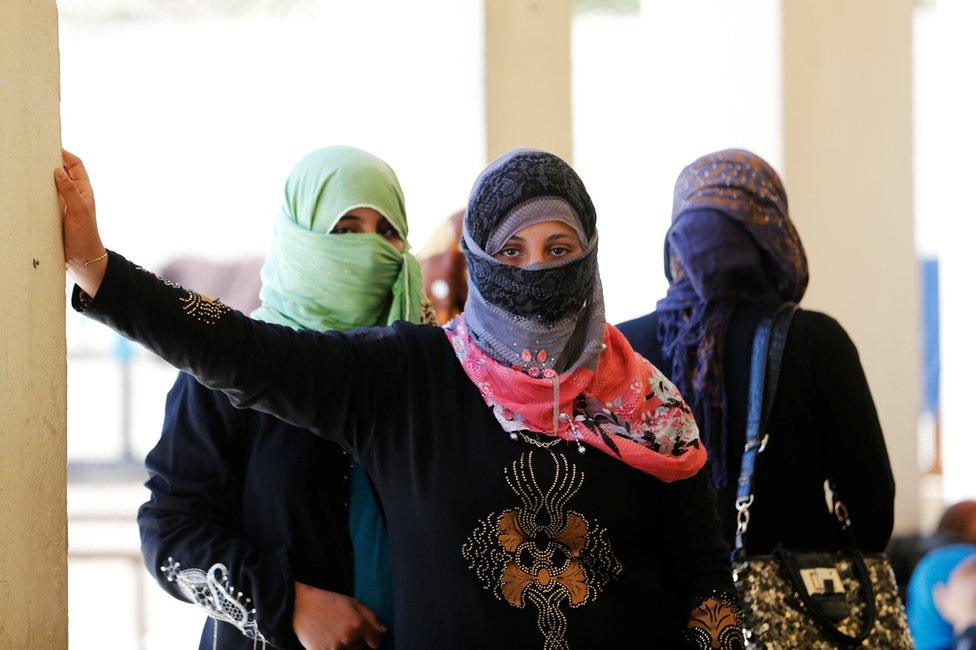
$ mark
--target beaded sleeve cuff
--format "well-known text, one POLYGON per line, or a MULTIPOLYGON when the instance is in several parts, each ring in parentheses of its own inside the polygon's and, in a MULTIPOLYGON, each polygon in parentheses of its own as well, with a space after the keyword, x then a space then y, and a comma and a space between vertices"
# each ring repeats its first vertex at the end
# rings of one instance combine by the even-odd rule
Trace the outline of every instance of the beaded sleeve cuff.
POLYGON ((699 601, 690 612, 688 624, 684 636, 686 647, 695 648, 721 650, 741 650, 745 648, 745 642, 742 626, 742 612, 738 599, 734 594, 723 591, 715 591, 699 601))
POLYGON ((215 564, 206 572, 200 569, 192 568, 181 569, 181 564, 171 558, 160 568, 168 582, 175 582, 183 596, 205 610, 209 616, 216 620, 226 622, 236 627, 247 637, 254 640, 255 646, 265 648, 267 641, 258 628, 256 620, 256 611, 253 607, 250 597, 246 597, 241 591, 234 592, 234 586, 230 584, 227 568, 222 564, 215 564))

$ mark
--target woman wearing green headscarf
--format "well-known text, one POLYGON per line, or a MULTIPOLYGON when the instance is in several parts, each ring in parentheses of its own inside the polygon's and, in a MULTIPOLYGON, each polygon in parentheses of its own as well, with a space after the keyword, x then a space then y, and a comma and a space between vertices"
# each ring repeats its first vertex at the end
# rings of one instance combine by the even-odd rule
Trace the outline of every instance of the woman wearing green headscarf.
MULTIPOLYGON (((392 646, 385 632, 393 623, 389 556, 384 522, 372 486, 362 469, 336 445, 255 410, 236 410, 222 393, 208 389, 182 372, 168 396, 162 438, 147 458, 151 498, 138 513, 142 547, 147 566, 168 593, 201 606, 209 615, 199 647, 227 650, 270 644, 282 648, 392 646)), ((419 265, 409 250, 403 195, 391 167, 364 151, 348 147, 328 147, 304 157, 289 176, 271 250, 262 270, 261 306, 252 314, 254 318, 296 329, 324 331, 383 325, 399 320, 431 322, 432 312, 424 294, 419 265)))

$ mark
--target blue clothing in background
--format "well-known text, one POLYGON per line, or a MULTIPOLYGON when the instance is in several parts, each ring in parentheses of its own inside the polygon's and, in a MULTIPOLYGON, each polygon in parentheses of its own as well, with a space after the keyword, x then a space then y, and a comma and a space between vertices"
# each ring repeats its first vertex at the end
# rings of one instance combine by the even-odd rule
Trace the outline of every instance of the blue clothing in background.
POLYGON ((952 648, 954 640, 952 627, 939 613, 935 606, 932 594, 933 587, 948 580, 950 574, 961 562, 970 557, 976 556, 976 546, 959 544, 936 549, 927 554, 918 564, 909 582, 908 589, 908 622, 917 650, 948 650, 952 648))
MULTIPOLYGON (((389 630, 393 630, 393 601, 390 556, 386 527, 370 482, 362 466, 353 461, 350 468, 349 481, 349 529, 353 550, 353 596, 374 612, 380 620, 389 630)), ((388 633, 384 638, 383 648, 392 648, 392 633, 388 633)))

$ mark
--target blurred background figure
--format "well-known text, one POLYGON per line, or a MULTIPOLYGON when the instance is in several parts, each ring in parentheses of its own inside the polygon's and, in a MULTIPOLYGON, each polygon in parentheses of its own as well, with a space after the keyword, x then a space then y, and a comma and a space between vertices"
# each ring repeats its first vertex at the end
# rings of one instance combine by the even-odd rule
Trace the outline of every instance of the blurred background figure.
POLYGON ((949 543, 961 543, 976 544, 976 500, 967 500, 955 504, 946 509, 938 525, 936 535, 941 535, 949 543))
POLYGON ((417 256, 420 261, 424 277, 424 287, 436 312, 438 321, 442 325, 462 312, 467 295, 467 270, 463 253, 460 248, 460 240, 463 226, 464 210, 460 210, 443 222, 417 256))
POLYGON ((976 545, 976 500, 965 500, 949 506, 942 514, 934 531, 930 534, 920 533, 894 536, 886 551, 889 557, 904 599, 908 599, 909 578, 913 579, 922 558, 931 552, 946 546, 959 544, 976 545))
POLYGON ((911 579, 908 589, 908 615, 909 625, 918 650, 972 650, 976 641, 976 548, 974 544, 956 544, 937 549, 931 552, 920 561, 911 579))

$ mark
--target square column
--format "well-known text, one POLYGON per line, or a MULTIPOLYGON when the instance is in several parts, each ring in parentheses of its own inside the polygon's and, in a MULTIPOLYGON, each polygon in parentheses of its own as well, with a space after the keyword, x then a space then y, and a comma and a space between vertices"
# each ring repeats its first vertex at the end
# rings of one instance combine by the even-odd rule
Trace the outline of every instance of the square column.
POLYGON ((0 4, 0 279, 0 521, 0 648, 67 648, 66 413, 65 279, 60 216, 52 172, 60 162, 59 66, 57 9, 54 0, 3 0, 0 4))
POLYGON ((919 516, 919 478, 917 436, 920 398, 919 268, 914 239, 913 206, 912 35, 913 0, 783 0, 783 50, 785 177, 791 210, 810 259, 811 283, 804 305, 830 313, 842 323, 857 345, 879 413, 897 485, 895 529, 902 533, 916 530, 919 516))
POLYGON ((570 36, 572 17, 572 2, 568 0, 484 0, 485 46, 485 114, 487 159, 492 160, 515 147, 532 147, 545 149, 572 163, 571 82, 570 36))

